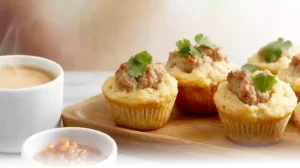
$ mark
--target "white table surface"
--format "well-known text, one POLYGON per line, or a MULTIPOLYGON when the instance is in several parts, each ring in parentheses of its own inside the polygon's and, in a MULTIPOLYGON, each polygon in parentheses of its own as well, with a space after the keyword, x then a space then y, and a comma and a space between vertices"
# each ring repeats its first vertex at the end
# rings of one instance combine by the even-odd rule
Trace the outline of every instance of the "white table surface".
MULTIPOLYGON (((77 103, 83 100, 98 94, 101 93, 101 87, 105 80, 109 75, 113 74, 113 72, 65 72, 64 98, 64 107, 77 103)), ((136 156, 120 153, 118 153, 117 165, 129 165, 134 162, 137 163, 141 162, 144 163, 149 163, 154 164, 159 162, 150 160, 136 156)), ((8 166, 14 166, 20 164, 20 154, 10 154, 0 153, 0 167, 4 164, 8 166)))

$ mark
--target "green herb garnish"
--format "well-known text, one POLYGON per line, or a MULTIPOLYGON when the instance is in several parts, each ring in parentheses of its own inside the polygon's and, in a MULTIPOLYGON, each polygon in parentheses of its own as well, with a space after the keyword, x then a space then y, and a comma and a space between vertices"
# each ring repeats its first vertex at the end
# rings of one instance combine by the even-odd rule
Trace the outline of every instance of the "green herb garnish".
POLYGON ((252 73, 258 70, 259 68, 259 66, 251 64, 246 64, 242 66, 242 70, 252 73))
POLYGON ((200 57, 201 55, 201 51, 197 48, 193 46, 190 46, 190 54, 196 56, 200 57))
POLYGON ((265 46, 266 47, 261 48, 260 53, 262 57, 263 57, 265 61, 269 63, 274 62, 282 56, 283 49, 284 50, 290 48, 292 46, 292 42, 290 41, 284 41, 284 39, 282 38, 277 39, 279 40, 270 43, 265 46))
POLYGON ((133 56, 129 59, 128 64, 130 68, 128 72, 129 75, 135 78, 137 78, 141 76, 145 73, 146 70, 148 65, 152 63, 152 57, 147 51, 143 51, 133 56))
POLYGON ((274 88, 273 87, 277 82, 276 77, 272 75, 267 74, 262 72, 263 73, 260 73, 254 76, 253 81, 255 88, 259 90, 259 91, 263 93, 265 92, 270 91, 274 88))
POLYGON ((203 46, 207 47, 211 49, 214 49, 218 47, 210 41, 207 36, 205 36, 202 34, 197 34, 194 39, 199 46, 203 46))
POLYGON ((179 56, 186 58, 190 55, 193 55, 199 57, 201 56, 201 51, 192 45, 191 44, 189 40, 185 39, 181 40, 177 42, 176 43, 177 49, 178 47, 178 52, 179 56))

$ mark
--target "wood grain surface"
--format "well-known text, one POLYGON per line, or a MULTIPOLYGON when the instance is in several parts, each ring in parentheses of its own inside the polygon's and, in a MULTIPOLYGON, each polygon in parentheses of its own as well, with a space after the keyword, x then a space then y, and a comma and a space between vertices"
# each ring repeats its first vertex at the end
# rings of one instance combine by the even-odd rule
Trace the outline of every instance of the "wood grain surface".
POLYGON ((256 147, 242 146, 231 141, 225 136, 223 127, 218 116, 193 116, 182 113, 174 108, 170 119, 166 125, 162 128, 154 131, 144 132, 130 130, 116 126, 110 114, 108 105, 103 95, 98 95, 82 102, 63 109, 62 117, 64 125, 68 127, 85 127, 95 129, 106 133, 116 140, 119 150, 126 153, 149 157, 154 157, 160 155, 175 157, 185 157, 190 158, 197 157, 202 159, 214 157, 224 158, 255 159, 273 159, 294 156, 300 156, 300 137, 294 124, 290 122, 282 139, 277 143, 266 146, 256 147))

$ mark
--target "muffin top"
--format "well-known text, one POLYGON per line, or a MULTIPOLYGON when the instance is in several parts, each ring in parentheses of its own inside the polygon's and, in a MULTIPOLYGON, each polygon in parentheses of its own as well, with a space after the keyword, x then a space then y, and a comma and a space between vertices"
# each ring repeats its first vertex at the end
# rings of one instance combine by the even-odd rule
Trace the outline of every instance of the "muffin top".
POLYGON ((297 99, 293 91, 290 86, 286 83, 280 80, 273 75, 268 71, 258 71, 236 70, 230 72, 227 77, 227 81, 220 84, 214 97, 215 103, 218 108, 221 108, 222 112, 247 120, 255 119, 268 119, 281 118, 286 116, 292 113, 297 103, 297 99))
POLYGON ((142 89, 151 88, 155 90, 157 90, 160 83, 162 83, 164 77, 167 73, 165 69, 163 64, 159 63, 155 63, 147 65, 144 72, 139 71, 138 69, 138 72, 133 72, 133 70, 129 64, 130 63, 123 63, 116 72, 115 75, 115 90, 118 91, 122 91, 131 92, 136 91, 142 89), (141 76, 136 73, 141 73, 141 76))
POLYGON ((293 45, 291 41, 285 40, 281 38, 280 38, 275 41, 271 42, 259 49, 260 50, 253 55, 253 56, 248 59, 248 63, 257 65, 264 69, 270 70, 273 74, 277 74, 279 70, 286 68, 287 68, 293 56, 297 53, 299 53, 299 48, 294 46, 293 45))
POLYGON ((134 102, 138 102, 142 100, 160 101, 161 98, 168 96, 172 97, 172 96, 177 94, 177 81, 167 73, 166 69, 162 63, 152 63, 152 57, 147 51, 143 51, 130 58, 127 62, 121 64, 119 68, 115 73, 115 74, 107 79, 102 88, 103 93, 107 96, 112 99, 130 103, 134 102))
POLYGON ((196 45, 192 45, 190 41, 186 39, 181 40, 176 43, 178 50, 170 52, 168 61, 166 67, 168 72, 178 80, 179 84, 185 85, 200 86, 207 86, 216 85, 223 81, 225 81, 227 73, 233 69, 235 69, 233 65, 229 63, 226 55, 221 48, 212 43, 208 38, 202 34, 197 34, 195 38, 196 45))
POLYGON ((277 76, 278 76, 278 78, 290 84, 292 87, 294 91, 300 92, 300 54, 293 56, 292 60, 287 68, 283 69, 280 71, 279 72, 277 76))

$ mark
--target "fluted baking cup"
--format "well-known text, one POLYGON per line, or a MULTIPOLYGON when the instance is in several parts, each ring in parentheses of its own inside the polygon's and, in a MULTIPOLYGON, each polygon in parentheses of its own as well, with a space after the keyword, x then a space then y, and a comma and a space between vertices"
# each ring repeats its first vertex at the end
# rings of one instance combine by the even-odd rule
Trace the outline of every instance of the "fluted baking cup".
POLYGON ((209 86, 204 88, 195 86, 187 86, 179 85, 178 88, 178 95, 176 101, 176 107, 182 111, 189 113, 205 115, 210 115, 217 114, 217 110, 215 104, 213 100, 214 93, 216 92, 217 86, 209 86))

